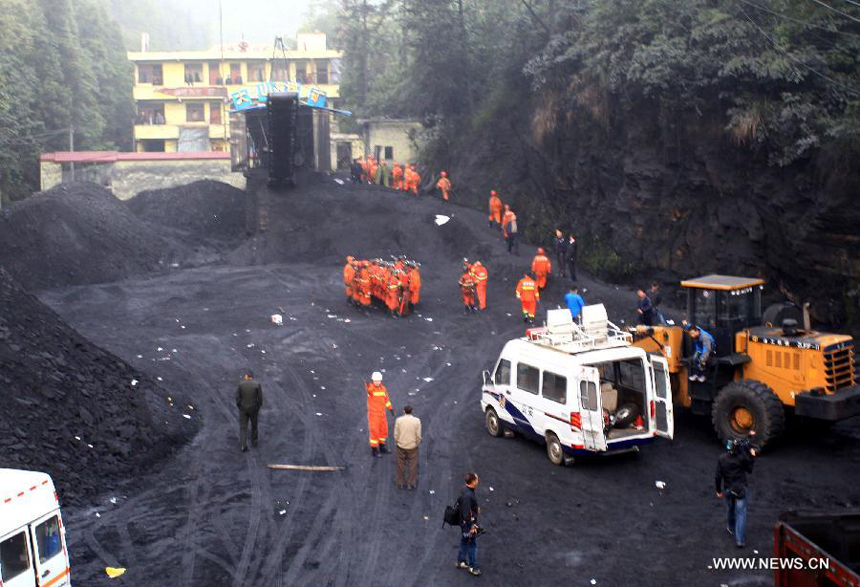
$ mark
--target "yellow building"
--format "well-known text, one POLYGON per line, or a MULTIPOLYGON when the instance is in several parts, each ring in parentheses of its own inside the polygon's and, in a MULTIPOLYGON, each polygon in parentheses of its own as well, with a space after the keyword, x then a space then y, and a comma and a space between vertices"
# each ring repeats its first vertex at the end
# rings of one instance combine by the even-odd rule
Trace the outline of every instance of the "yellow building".
POLYGON ((272 47, 256 47, 243 43, 233 46, 202 51, 152 52, 144 45, 142 52, 129 52, 128 57, 135 65, 135 81, 133 94, 137 109, 134 131, 135 150, 177 152, 228 151, 230 142, 229 114, 232 95, 243 90, 256 98, 262 90, 264 82, 294 82, 301 85, 301 97, 306 97, 311 89, 316 88, 325 94, 328 106, 336 106, 339 93, 341 52, 327 48, 325 33, 298 33, 296 50, 276 50, 272 47))

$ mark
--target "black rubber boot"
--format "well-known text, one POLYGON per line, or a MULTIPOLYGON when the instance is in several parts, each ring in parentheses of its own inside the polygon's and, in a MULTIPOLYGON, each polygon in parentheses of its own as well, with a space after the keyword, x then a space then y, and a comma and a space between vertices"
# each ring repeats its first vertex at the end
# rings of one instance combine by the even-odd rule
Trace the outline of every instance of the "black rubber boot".
POLYGON ((372 453, 372 457, 378 457, 380 456, 377 447, 371 447, 372 453))
POLYGON ((379 448, 380 453, 387 454, 389 453, 389 451, 384 443, 380 443, 379 448))

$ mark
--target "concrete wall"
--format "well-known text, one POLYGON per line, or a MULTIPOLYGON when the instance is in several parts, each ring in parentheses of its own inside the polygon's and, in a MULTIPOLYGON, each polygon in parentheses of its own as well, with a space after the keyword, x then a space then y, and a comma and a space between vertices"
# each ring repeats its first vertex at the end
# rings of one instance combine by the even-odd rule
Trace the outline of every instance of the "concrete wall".
MULTIPOLYGON (((99 164, 76 164, 76 179, 90 181, 103 185, 114 193, 118 199, 126 200, 145 190, 174 187, 205 179, 220 181, 245 190, 246 180, 243 174, 231 172, 230 159, 217 160, 145 160, 117 161, 99 164)), ((69 171, 62 172, 60 163, 41 161, 41 189, 46 190, 62 182, 64 176, 69 181, 69 171)), ((69 164, 63 164, 67 169, 69 164)))
POLYGON ((404 121, 367 121, 365 125, 365 146, 367 155, 376 155, 376 147, 380 146, 380 158, 384 158, 386 146, 393 147, 393 160, 399 163, 417 163, 418 153, 410 138, 410 134, 420 132, 422 126, 420 122, 404 121))

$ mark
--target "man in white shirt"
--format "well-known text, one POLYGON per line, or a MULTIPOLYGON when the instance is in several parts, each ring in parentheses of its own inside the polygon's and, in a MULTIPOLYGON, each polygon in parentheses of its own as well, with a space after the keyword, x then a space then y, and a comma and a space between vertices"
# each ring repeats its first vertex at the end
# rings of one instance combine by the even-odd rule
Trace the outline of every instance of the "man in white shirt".
POLYGON ((404 414, 396 419, 394 429, 394 437, 397 450, 397 485, 399 489, 404 489, 404 479, 407 463, 409 467, 408 476, 406 482, 406 489, 414 490, 417 485, 419 446, 421 442, 421 420, 412 415, 413 407, 407 404, 404 408, 404 414))

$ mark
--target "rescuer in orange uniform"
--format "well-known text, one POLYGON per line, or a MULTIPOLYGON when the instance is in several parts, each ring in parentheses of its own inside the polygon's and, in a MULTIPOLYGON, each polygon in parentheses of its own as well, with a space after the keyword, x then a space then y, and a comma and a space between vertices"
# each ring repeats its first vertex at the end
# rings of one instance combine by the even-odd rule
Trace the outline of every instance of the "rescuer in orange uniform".
POLYGON ((534 258, 531 266, 532 274, 535 275, 535 279, 538 289, 542 290, 546 287, 548 275, 551 274, 551 262, 549 258, 545 256, 545 252, 543 248, 537 248, 537 254, 534 258))
POLYGON ((415 169, 414 165, 410 165, 409 182, 407 186, 407 191, 411 191, 415 195, 417 196, 421 180, 420 176, 415 169))
POLYGON ((499 199, 495 190, 490 190, 489 207, 489 226, 492 227, 494 223, 498 226, 501 226, 501 218, 502 203, 500 199, 499 199))
POLYGON ((448 201, 449 197, 449 193, 452 187, 451 181, 447 178, 447 172, 442 170, 440 174, 441 176, 437 182, 436 186, 442 193, 442 197, 444 201, 448 201))
POLYGON ((419 271, 415 263, 409 265, 408 275, 408 279, 410 298, 409 302, 413 308, 418 305, 420 299, 421 279, 419 271))
POLYGON ((393 407, 387 389, 382 383, 382 374, 377 371, 372 374, 372 382, 365 384, 367 396, 367 407, 369 439, 373 457, 378 457, 382 453, 388 453, 386 446, 388 435, 388 424, 385 410, 388 409, 394 417, 393 407))
POLYGON ((471 266, 466 258, 463 262, 463 270, 464 272, 460 278, 458 283, 460 287, 464 306, 464 313, 476 312, 475 303, 475 295, 476 283, 473 275, 471 266))
POLYGON ((487 270, 480 261, 476 261, 471 268, 471 272, 473 279, 475 282, 475 291, 477 296, 478 308, 482 311, 486 309, 486 298, 488 274, 487 270))
POLYGON ((373 157, 368 157, 367 169, 368 179, 368 183, 375 183, 378 168, 378 164, 373 157))
POLYGON ((395 163, 392 169, 392 188, 396 190, 403 190, 403 185, 404 171, 402 167, 397 163, 395 163))
POLYGON ((366 184, 367 180, 368 162, 366 158, 363 157, 358 159, 358 162, 361 168, 361 182, 366 184))
POLYGON ((384 283, 386 290, 385 301, 392 317, 396 317, 400 310, 401 303, 401 294, 399 274, 403 272, 398 269, 391 269, 386 272, 384 283))
POLYGON ((358 287, 358 300, 360 305, 364 307, 369 307, 371 304, 371 283, 369 269, 369 264, 367 261, 363 261, 358 271, 358 277, 357 281, 358 287))
POLYGON ((516 290, 516 296, 521 301, 523 314, 523 321, 533 323, 536 311, 536 304, 540 297, 539 291, 537 285, 532 276, 526 273, 524 277, 519 281, 516 290))
POLYGON ((352 304, 354 296, 353 291, 353 284, 355 277, 356 270, 354 264, 354 259, 351 255, 346 258, 347 263, 344 267, 343 274, 343 280, 348 303, 352 304))

